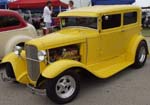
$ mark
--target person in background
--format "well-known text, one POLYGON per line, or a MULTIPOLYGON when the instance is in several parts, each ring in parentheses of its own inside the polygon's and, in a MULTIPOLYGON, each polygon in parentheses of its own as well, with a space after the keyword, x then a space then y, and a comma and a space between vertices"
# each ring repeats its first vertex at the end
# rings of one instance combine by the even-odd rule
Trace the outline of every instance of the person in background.
POLYGON ((52 15, 53 8, 50 1, 48 1, 46 6, 44 7, 43 14, 44 21, 46 29, 46 34, 50 33, 52 31, 51 22, 52 24, 52 19, 51 15, 52 15))
POLYGON ((70 0, 68 6, 68 10, 74 9, 75 7, 74 6, 74 2, 71 0, 70 0))

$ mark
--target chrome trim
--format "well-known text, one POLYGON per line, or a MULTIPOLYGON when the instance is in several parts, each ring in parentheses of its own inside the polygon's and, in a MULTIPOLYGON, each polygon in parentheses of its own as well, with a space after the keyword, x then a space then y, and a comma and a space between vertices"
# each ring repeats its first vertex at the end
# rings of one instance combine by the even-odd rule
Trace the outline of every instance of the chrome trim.
POLYGON ((146 51, 145 47, 141 47, 139 53, 138 58, 139 56, 139 62, 142 63, 145 61, 146 57, 146 51))
POLYGON ((75 79, 71 76, 70 75, 66 75, 62 77, 57 81, 55 88, 56 93, 59 97, 64 99, 67 98, 71 97, 74 93, 76 89, 76 83, 75 79))
MULTIPOLYGON (((18 56, 25 60, 29 60, 33 61, 38 62, 40 63, 41 61, 29 58, 20 56, 18 56)), ((41 62, 45 62, 49 64, 52 64, 54 62, 49 62, 48 59, 46 59, 43 61, 41 62)))
POLYGON ((25 47, 26 55, 27 59, 26 57, 27 65, 28 74, 31 80, 36 81, 37 81, 37 80, 40 75, 40 63, 38 59, 38 54, 37 56, 38 51, 37 47, 32 45, 26 45, 25 47))
POLYGON ((46 89, 38 89, 33 86, 32 86, 29 84, 27 84, 27 86, 30 90, 32 93, 33 94, 44 96, 46 96, 46 89))
POLYGON ((35 59, 29 58, 24 58, 24 59, 37 62, 41 62, 40 61, 35 59))

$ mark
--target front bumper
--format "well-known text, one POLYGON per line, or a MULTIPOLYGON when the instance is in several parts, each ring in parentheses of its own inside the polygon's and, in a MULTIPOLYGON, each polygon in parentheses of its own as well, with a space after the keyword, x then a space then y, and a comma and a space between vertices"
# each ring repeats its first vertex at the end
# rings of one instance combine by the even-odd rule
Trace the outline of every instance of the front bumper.
POLYGON ((33 86, 29 84, 27 86, 28 88, 32 93, 33 94, 44 96, 46 96, 46 89, 40 89, 36 88, 33 86))

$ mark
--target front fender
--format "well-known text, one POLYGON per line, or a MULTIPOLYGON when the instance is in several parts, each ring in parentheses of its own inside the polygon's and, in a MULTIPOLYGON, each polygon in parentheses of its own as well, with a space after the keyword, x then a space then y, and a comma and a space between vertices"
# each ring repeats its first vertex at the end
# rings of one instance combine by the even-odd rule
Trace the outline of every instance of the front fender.
POLYGON ((53 63, 46 67, 44 71, 42 72, 42 76, 46 78, 54 78, 63 72, 71 68, 76 67, 82 68, 87 70, 86 66, 83 64, 79 62, 72 60, 61 60, 57 61, 53 63))
POLYGON ((17 55, 12 52, 13 53, 10 53, 4 57, 1 63, 3 64, 4 63, 10 63, 13 69, 13 71, 17 81, 24 84, 28 84, 29 82, 28 76, 27 75, 27 71, 26 60, 22 58, 23 57, 25 57, 25 52, 23 51, 21 55, 22 57, 18 57, 17 55))

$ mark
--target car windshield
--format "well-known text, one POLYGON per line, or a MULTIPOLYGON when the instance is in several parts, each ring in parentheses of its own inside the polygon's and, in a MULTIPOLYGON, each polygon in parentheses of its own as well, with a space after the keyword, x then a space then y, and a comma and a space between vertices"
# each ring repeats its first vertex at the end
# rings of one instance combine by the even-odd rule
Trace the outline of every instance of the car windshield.
POLYGON ((97 29, 97 18, 95 17, 62 17, 61 19, 62 27, 75 26, 81 26, 90 28, 97 29))

